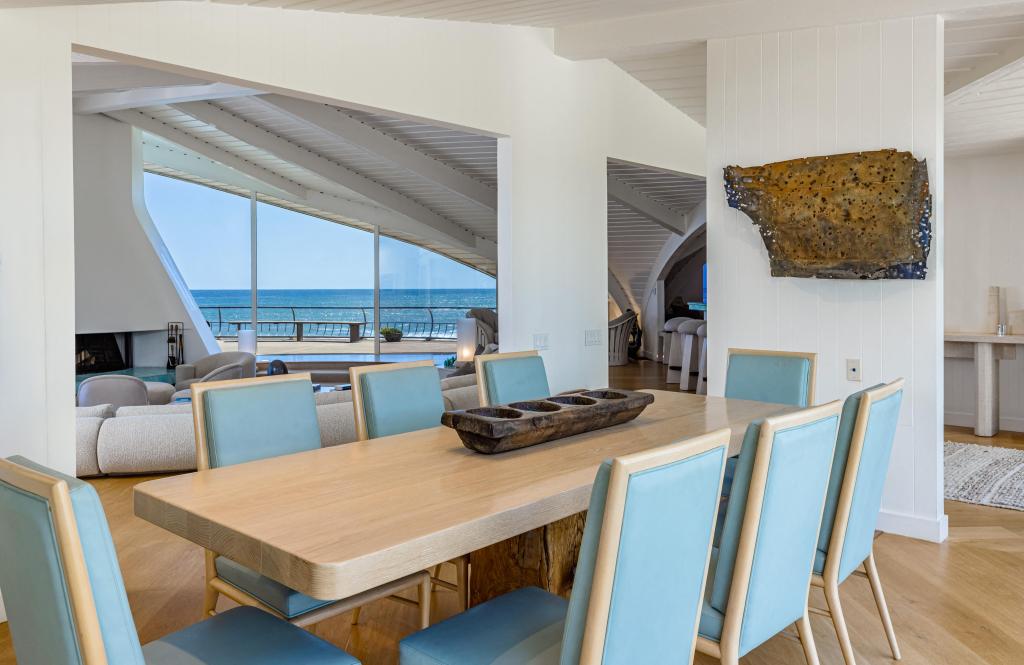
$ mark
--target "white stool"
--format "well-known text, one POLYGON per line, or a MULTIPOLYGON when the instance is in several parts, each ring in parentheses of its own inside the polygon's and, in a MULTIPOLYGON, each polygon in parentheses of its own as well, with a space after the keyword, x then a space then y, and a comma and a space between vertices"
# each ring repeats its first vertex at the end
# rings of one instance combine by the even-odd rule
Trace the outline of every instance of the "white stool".
POLYGON ((696 389, 700 363, 700 347, 696 331, 704 324, 704 320, 693 319, 684 322, 677 328, 677 333, 680 337, 681 345, 680 379, 679 384, 681 390, 688 391, 696 389))
POLYGON ((666 333, 669 333, 669 346, 667 354, 667 359, 668 369, 666 379, 666 383, 679 384, 680 369, 682 358, 682 346, 678 332, 679 325, 691 319, 684 317, 677 317, 666 322, 664 329, 666 333))
POLYGON ((697 339, 700 347, 699 368, 696 390, 696 394, 707 394, 707 380, 706 376, 707 362, 707 339, 706 334, 707 328, 707 324, 705 323, 697 329, 697 339))

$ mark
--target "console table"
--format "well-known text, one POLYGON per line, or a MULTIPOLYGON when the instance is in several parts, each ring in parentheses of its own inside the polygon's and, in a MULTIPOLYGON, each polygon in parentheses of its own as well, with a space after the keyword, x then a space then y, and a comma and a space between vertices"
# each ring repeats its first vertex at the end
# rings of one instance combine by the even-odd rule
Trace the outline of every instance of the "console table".
POLYGON ((999 360, 1015 359, 1017 346, 1024 345, 1024 335, 1008 335, 1002 336, 986 333, 945 333, 944 357, 951 358, 974 359, 977 385, 976 398, 976 418, 974 431, 977 436, 994 436, 999 430, 999 360))

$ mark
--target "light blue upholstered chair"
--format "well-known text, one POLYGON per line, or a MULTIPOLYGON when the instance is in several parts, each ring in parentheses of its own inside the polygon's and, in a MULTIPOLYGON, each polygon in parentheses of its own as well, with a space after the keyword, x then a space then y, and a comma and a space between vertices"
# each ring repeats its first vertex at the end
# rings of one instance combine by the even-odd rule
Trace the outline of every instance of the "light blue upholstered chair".
MULTIPOLYGON (((217 382, 200 382, 192 385, 192 401, 195 426, 197 467, 200 471, 321 448, 321 441, 312 385, 309 374, 287 374, 264 377, 217 382)), ((422 628, 429 624, 430 584, 428 575, 424 572, 405 577, 361 595, 358 603, 347 599, 335 601, 316 599, 303 594, 226 557, 206 551, 206 592, 204 598, 204 615, 215 615, 218 596, 222 594, 241 604, 260 608, 300 626, 306 626, 349 610, 357 611, 362 603, 391 596, 402 602, 412 602, 392 595, 397 591, 415 587, 419 595, 420 619, 422 628)))
POLYGON ((900 379, 886 385, 880 385, 849 395, 844 404, 811 584, 823 589, 845 661, 849 665, 856 663, 840 600, 839 587, 852 574, 868 578, 893 657, 896 661, 901 658, 899 649, 879 577, 873 551, 874 534, 899 417, 904 381, 900 379), (864 572, 857 570, 863 564, 864 572))
POLYGON ((481 406, 508 404, 514 402, 535 400, 550 396, 550 392, 543 358, 535 351, 481 355, 476 356, 477 379, 481 406))
MULTIPOLYGON (((356 431, 360 441, 405 433, 439 426, 445 408, 440 386, 440 377, 431 359, 404 363, 386 363, 350 368, 356 431)), ((431 577, 432 585, 457 592, 462 610, 468 606, 468 581, 469 559, 468 554, 446 562, 455 567, 456 580, 454 584, 440 577, 440 565, 434 567, 431 577)))
POLYGON ((722 531, 720 546, 714 549, 699 629, 697 650, 719 658, 726 665, 736 665, 741 657, 796 622, 807 663, 817 665, 818 661, 808 617, 807 600, 839 420, 840 402, 833 403, 752 423, 746 432, 722 531))
POLYGON ((729 349, 725 391, 725 398, 741 399, 806 407, 813 404, 816 354, 807 353, 736 349, 729 349))
POLYGON ((693 654, 715 513, 730 431, 722 430, 687 441, 613 460, 600 466, 593 487, 570 601, 537 588, 523 588, 498 597, 404 639, 400 644, 400 665, 581 664, 623 665, 690 662, 693 654))
POLYGON ((277 665, 284 662, 297 665, 358 665, 360 661, 314 635, 251 607, 236 608, 142 646, 136 632, 113 544, 100 499, 90 484, 40 466, 20 456, 0 461, 0 576, 14 649, 19 663, 54 665, 202 665, 277 665))

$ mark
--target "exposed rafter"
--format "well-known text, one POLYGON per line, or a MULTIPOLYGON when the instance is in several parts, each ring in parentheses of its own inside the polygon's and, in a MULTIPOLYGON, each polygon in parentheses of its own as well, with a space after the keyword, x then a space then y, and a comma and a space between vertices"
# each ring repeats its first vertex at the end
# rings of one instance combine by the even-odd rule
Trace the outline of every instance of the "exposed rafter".
POLYGON ((196 78, 135 65, 107 61, 103 62, 75 62, 72 71, 72 93, 123 90, 142 88, 205 84, 210 82, 196 78))
POLYGON ((328 133, 400 168, 414 173, 429 180, 466 200, 492 212, 497 210, 497 194, 495 190, 436 159, 346 114, 340 109, 321 104, 279 95, 265 95, 253 100, 275 111, 280 112, 301 123, 328 133))
POLYGON ((613 199, 671 231, 685 236, 687 230, 686 221, 686 216, 673 210, 622 182, 610 174, 607 179, 607 192, 609 197, 613 199))
POLYGON ((1011 42, 1005 51, 996 54, 979 61, 968 70, 952 74, 946 81, 945 95, 947 101, 955 101, 964 95, 970 92, 968 86, 1000 77, 1004 70, 1012 67, 1024 59, 1024 40, 1011 42))
POLYGON ((72 110, 78 114, 93 114, 156 105, 254 95, 259 93, 255 90, 223 83, 204 83, 193 85, 175 85, 171 86, 96 93, 74 97, 72 110))
POLYGON ((243 142, 266 152, 368 198, 387 208, 438 231, 463 246, 474 245, 475 241, 472 233, 416 201, 357 172, 327 159, 307 149, 286 140, 256 125, 206 102, 194 102, 171 105, 176 109, 243 142))
POLYGON ((265 183, 301 199, 305 199, 307 195, 306 188, 290 180, 241 158, 231 153, 211 145, 189 134, 169 126, 143 113, 134 110, 108 111, 107 116, 138 128, 234 169, 248 176, 265 183))
POLYGON ((609 294, 623 313, 627 308, 631 308, 634 312, 639 312, 640 310, 630 292, 623 286, 622 282, 610 267, 608 273, 608 286, 609 294))

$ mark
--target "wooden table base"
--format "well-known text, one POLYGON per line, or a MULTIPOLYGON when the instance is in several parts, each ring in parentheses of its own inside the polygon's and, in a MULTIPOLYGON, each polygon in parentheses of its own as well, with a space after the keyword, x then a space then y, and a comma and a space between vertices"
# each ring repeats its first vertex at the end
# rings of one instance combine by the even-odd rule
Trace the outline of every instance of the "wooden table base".
POLYGON ((471 553, 470 604, 475 605, 513 590, 534 585, 567 598, 571 591, 585 523, 586 512, 582 512, 471 553))

